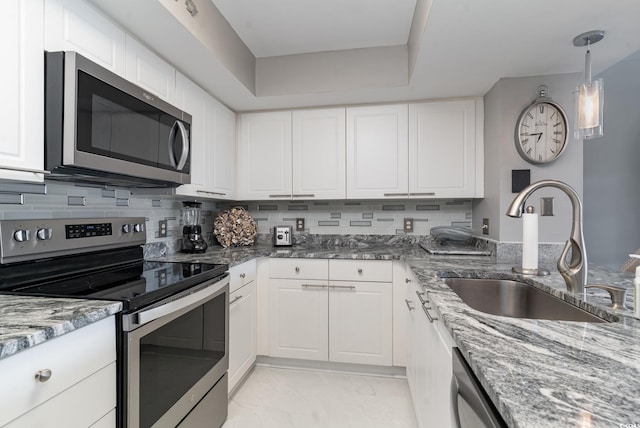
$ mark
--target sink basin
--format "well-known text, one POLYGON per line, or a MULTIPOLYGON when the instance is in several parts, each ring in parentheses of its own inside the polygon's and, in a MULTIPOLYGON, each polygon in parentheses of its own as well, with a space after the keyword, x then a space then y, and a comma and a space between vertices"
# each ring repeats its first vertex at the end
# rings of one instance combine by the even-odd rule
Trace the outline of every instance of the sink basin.
POLYGON ((607 321, 541 290, 522 282, 510 280, 488 279, 454 278, 445 278, 444 282, 468 305, 474 309, 490 314, 518 318, 591 322, 607 322, 607 321))

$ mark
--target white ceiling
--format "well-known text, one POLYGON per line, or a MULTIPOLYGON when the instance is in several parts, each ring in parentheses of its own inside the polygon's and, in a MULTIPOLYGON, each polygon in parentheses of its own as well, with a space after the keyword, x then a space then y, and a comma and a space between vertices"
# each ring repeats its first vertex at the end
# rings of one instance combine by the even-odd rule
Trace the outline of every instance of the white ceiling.
MULTIPOLYGON (((305 88, 299 72, 288 66, 311 52, 373 46, 407 44, 414 6, 431 0, 192 0, 203 6, 203 2, 216 5, 254 56, 258 58, 255 62, 271 61, 272 55, 290 55, 277 58, 283 67, 270 69, 270 76, 280 76, 286 90, 256 92, 271 95, 257 96, 213 55, 209 61, 200 57, 177 37, 181 28, 166 29, 177 21, 166 18, 167 10, 158 4, 184 5, 183 1, 161 0, 89 0, 113 16, 136 36, 235 111, 241 111, 418 100, 437 98, 484 96, 500 78, 583 72, 585 48, 575 48, 571 40, 580 33, 596 29, 605 30, 605 38, 591 48, 594 75, 640 49, 640 0, 432 0, 432 5, 417 55, 414 71, 403 84, 389 78, 390 84, 358 85, 364 76, 373 80, 384 64, 384 60, 355 70, 363 70, 340 80, 341 63, 326 64, 322 62, 326 55, 318 54, 319 60, 303 63, 316 65, 307 77, 307 83, 316 81, 316 75, 325 80, 321 89, 305 88), (287 92, 286 84, 289 79, 296 84, 295 89, 287 92), (341 84, 332 86, 332 78, 341 84)), ((257 66, 256 81, 261 84, 257 66)))
POLYGON ((222 0, 211 0, 228 21, 256 58, 295 54, 381 46, 403 45, 407 43, 416 0, 222 0))

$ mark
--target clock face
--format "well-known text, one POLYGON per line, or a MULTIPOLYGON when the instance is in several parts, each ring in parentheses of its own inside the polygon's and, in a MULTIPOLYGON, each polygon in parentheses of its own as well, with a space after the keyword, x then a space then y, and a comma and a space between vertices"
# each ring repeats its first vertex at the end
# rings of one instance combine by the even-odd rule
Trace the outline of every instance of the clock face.
POLYGON ((565 149, 568 135, 567 120, 565 114, 559 105, 549 101, 536 101, 522 111, 516 127, 515 143, 519 154, 527 161, 534 164, 542 164, 550 162, 558 158, 565 149))

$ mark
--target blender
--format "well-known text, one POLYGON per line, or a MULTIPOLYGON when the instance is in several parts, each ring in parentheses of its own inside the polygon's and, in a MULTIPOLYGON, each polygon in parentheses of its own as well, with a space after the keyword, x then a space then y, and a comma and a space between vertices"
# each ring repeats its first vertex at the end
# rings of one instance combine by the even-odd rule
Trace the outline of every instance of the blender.
POLYGON ((205 252, 207 248, 207 244, 204 239, 202 233, 202 228, 199 223, 201 206, 201 202, 189 201, 184 201, 183 204, 182 214, 183 222, 183 234, 181 252, 190 253, 201 253, 205 252))

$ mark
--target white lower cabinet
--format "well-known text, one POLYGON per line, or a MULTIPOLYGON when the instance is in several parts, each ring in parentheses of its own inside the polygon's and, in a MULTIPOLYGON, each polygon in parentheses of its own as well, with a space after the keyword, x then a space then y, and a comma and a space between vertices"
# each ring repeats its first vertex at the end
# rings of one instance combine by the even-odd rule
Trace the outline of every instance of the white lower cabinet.
POLYGON ((229 315, 229 357, 228 380, 228 390, 231 392, 255 363, 256 357, 256 315, 257 307, 256 284, 254 280, 234 291, 230 296, 229 315))
POLYGON ((269 355, 275 357, 376 365, 391 366, 393 350, 392 323, 392 262, 378 261, 276 259, 271 261, 269 287, 269 355))
POLYGON ((116 369, 115 320, 113 316, 23 351, 0 361, 0 375, 4 384, 13 386, 0 391, 0 425, 14 428, 25 427, 64 428, 84 428, 97 424, 96 426, 115 426, 108 424, 110 412, 114 411, 116 404, 116 369), (34 378, 37 373, 45 370, 50 370, 50 379, 38 382, 34 378), (107 423, 101 422, 107 416, 107 423))
POLYGON ((439 319, 435 310, 431 308, 425 293, 413 277, 407 288, 406 304, 408 316, 409 345, 407 363, 407 377, 418 424, 420 428, 435 427, 453 427, 452 409, 450 395, 450 388, 452 373, 452 361, 451 348, 453 341, 439 319), (427 316, 425 309, 430 313, 432 320, 427 316))

